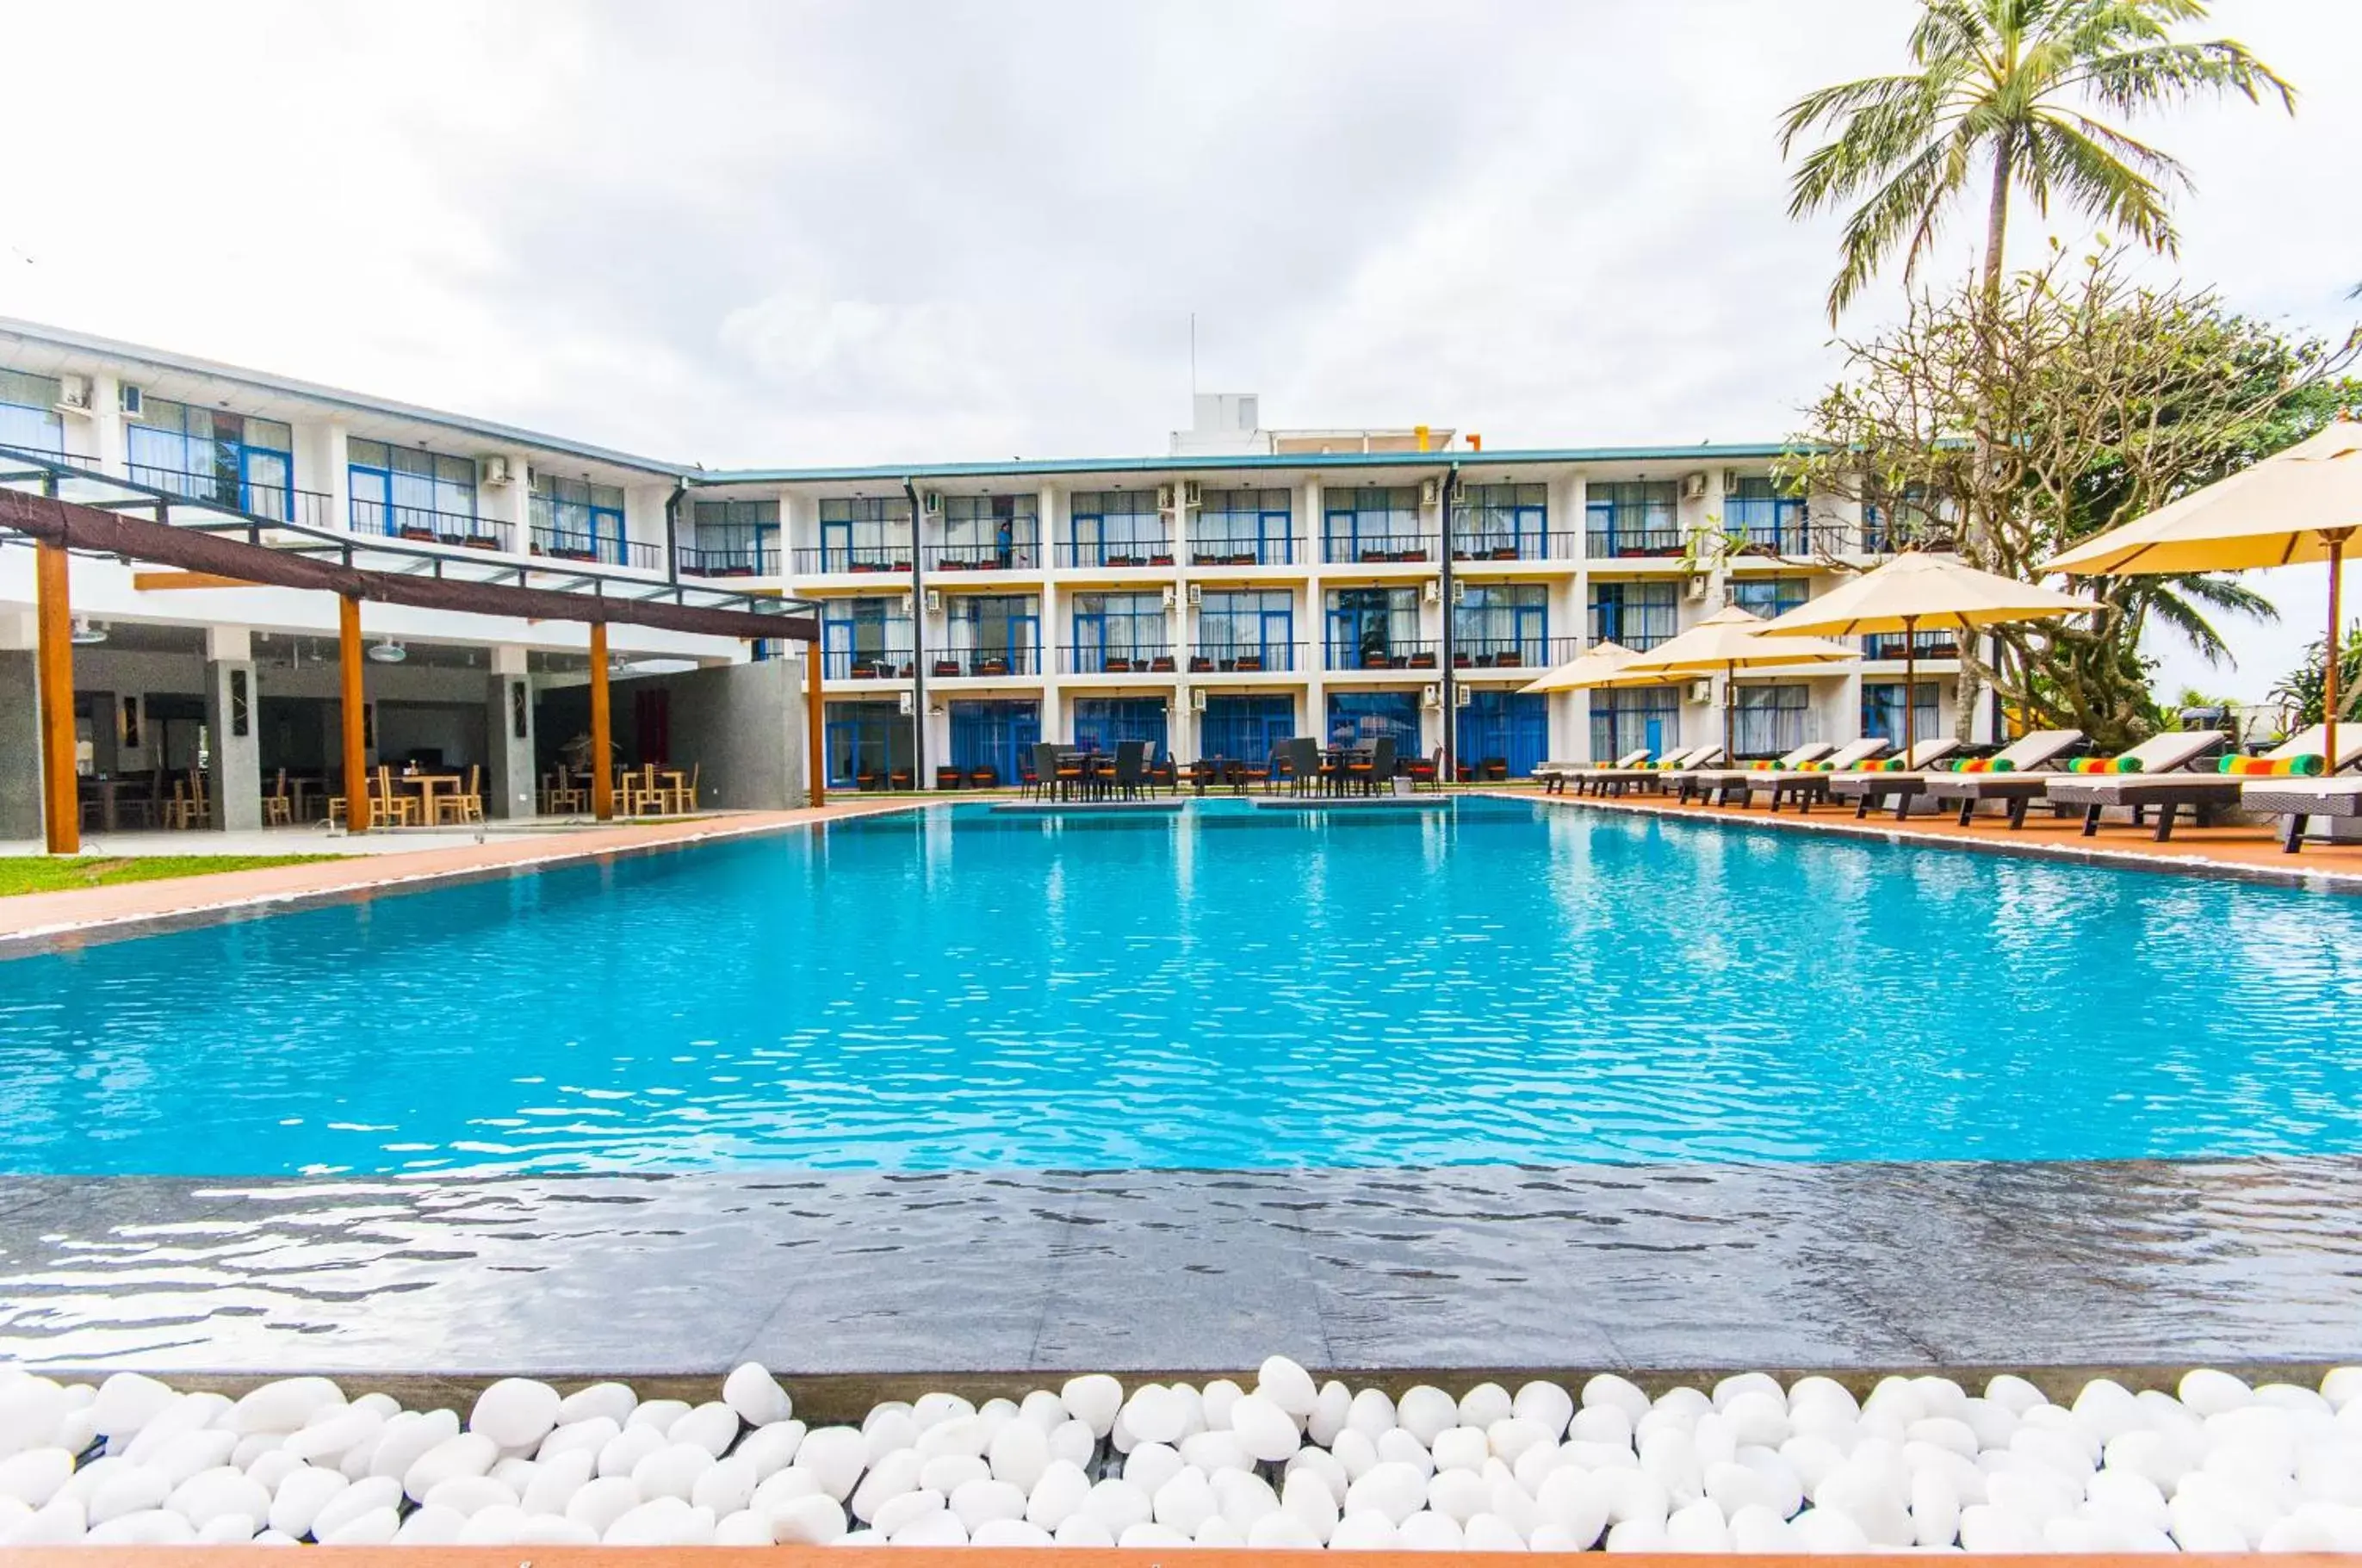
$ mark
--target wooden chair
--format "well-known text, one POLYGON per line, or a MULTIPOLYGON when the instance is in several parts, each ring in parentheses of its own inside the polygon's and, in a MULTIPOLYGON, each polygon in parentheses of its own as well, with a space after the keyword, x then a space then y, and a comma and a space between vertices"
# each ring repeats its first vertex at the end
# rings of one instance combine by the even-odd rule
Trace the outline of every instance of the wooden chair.
POLYGON ((393 786, 390 766, 381 764, 375 770, 370 799, 372 827, 379 824, 412 826, 420 824, 420 802, 417 798, 397 792, 393 786))
POLYGON ((293 821, 292 800, 289 790, 287 772, 283 767, 276 770, 272 790, 262 799, 265 826, 292 825, 293 821))
POLYGON ((564 767, 558 767, 549 775, 543 792, 541 808, 544 814, 579 813, 589 810, 588 788, 586 783, 564 767))
POLYGON ((480 783, 481 765, 469 765, 464 789, 438 796, 436 804, 437 823, 483 823, 484 813, 480 783))
POLYGON ((701 774, 701 762, 693 763, 685 781, 668 791, 669 801, 669 810, 676 814, 694 814, 699 806, 701 774))
POLYGON ((201 770, 191 768, 184 777, 173 779, 171 797, 165 803, 165 826, 176 830, 186 830, 211 825, 210 805, 205 793, 205 778, 201 770))

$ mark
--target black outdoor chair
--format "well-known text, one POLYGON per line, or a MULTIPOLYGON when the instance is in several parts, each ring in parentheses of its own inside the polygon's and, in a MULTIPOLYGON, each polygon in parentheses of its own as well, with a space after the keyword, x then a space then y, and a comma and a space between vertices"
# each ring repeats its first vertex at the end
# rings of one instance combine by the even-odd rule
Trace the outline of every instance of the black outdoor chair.
POLYGON ((1125 741, 1118 743, 1114 767, 1114 790, 1121 799, 1131 800, 1141 798, 1147 777, 1146 766, 1148 743, 1144 741, 1125 741))

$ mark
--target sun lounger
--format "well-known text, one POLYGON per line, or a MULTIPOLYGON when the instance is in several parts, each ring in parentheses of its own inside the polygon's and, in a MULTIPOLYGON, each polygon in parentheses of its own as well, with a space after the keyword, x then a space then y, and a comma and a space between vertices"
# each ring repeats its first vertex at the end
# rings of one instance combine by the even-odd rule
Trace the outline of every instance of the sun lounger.
POLYGON ((1627 767, 1619 767, 1588 769, 1573 780, 1578 795, 1587 790, 1603 797, 1612 792, 1619 796, 1632 789, 1661 789, 1664 778, 1672 771, 1704 765, 1721 755, 1718 745, 1705 745, 1669 753, 1656 764, 1627 767))
POLYGON ((1836 748, 1827 742, 1813 742, 1797 747, 1774 761, 1768 770, 1761 765, 1747 768, 1691 768, 1674 774, 1667 781, 1667 788, 1676 790, 1683 804, 1686 804, 1694 794, 1702 798, 1718 796, 1726 804, 1734 788, 1743 796, 1745 778, 1756 772, 1794 770, 1805 763, 1817 761, 1836 748))
POLYGON ((1852 741, 1816 764, 1794 769, 1757 771, 1747 774, 1745 784, 1749 805, 1754 793, 1764 792, 1771 796, 1771 808, 1775 813, 1784 801, 1792 799, 1807 805, 1812 799, 1827 800, 1829 778, 1833 773, 1852 769, 1887 749, 1889 743, 1877 737, 1852 741))
POLYGON ((2078 730, 2033 732, 1995 754, 1987 771, 1930 774, 1923 792, 1927 800, 1943 806, 1958 802, 1959 826, 1969 826, 1978 805, 1986 801, 2004 802, 2011 829, 2022 827, 2027 805, 2044 796, 2052 775, 2048 767, 2059 756, 2082 739, 2078 730))
POLYGON ((1906 818, 1913 802, 1923 794, 1932 768, 1959 748, 1959 742, 1954 737, 1933 737, 1914 744, 1901 768, 1885 768, 1838 775, 1829 779, 1829 798, 1856 802, 1856 818, 1863 818, 1890 800, 1894 801, 1897 821, 1906 818))
POLYGON ((2095 835, 2107 808, 2128 808, 2137 827, 2150 811, 2158 813, 2154 836, 2159 843, 2169 840, 2178 811, 2190 808, 2201 827, 2209 825, 2215 812, 2238 803, 2241 779, 2234 775, 2187 771, 2191 764, 2231 740, 2224 731, 2171 732, 2154 737, 2124 756, 2139 758, 2139 770, 2117 773, 2063 773, 2051 778, 2044 797, 2054 807, 2083 810, 2082 836, 2095 835))
POLYGON ((2333 778, 2248 778, 2241 780, 2240 804, 2251 812, 2285 816, 2281 848, 2288 854, 2298 853, 2312 817, 2347 819, 2362 818, 2362 778, 2348 775, 2333 778))
MULTIPOLYGON (((1595 764, 1544 760, 1532 769, 1531 777, 1541 783, 1546 793, 1564 793, 1566 784, 1586 773, 1597 771, 1595 764)), ((1606 766, 1615 768, 1636 768, 1650 757, 1649 747, 1640 747, 1606 766)))

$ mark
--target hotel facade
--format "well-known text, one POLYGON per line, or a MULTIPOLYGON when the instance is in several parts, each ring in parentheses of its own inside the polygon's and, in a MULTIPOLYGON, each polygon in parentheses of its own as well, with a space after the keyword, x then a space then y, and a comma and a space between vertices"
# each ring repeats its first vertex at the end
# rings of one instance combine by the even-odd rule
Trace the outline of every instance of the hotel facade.
MULTIPOLYGON (((811 602, 819 623, 822 768, 840 789, 1017 782, 1034 743, 1148 741, 1164 756, 1265 758, 1277 738, 1393 736, 1399 755, 1452 753, 1462 778, 1518 778, 1543 759, 1584 759, 1720 738, 1722 679, 1537 696, 1519 689, 1601 639, 1645 651, 1729 602, 1767 617, 1792 608, 1895 545, 1877 514, 1774 483, 1779 443, 1498 450, 1447 429, 1294 431, 1264 428, 1253 396, 1204 395, 1164 456, 712 471, 28 323, 0 322, 0 453, 17 489, 45 471, 106 476, 127 498, 181 496, 237 519, 400 544, 425 570, 503 563, 593 592, 700 591, 811 602)), ((314 771, 333 759, 335 602, 286 589, 189 586, 127 562, 75 558, 77 762, 85 773, 205 765, 219 778, 217 826, 248 825, 241 800, 278 767, 314 771), (228 724, 231 677, 250 694, 228 724)), ((581 734, 590 656, 581 624, 370 605, 370 763, 418 755, 487 770, 491 815, 532 814, 535 782, 581 734)), ((699 767, 701 806, 783 806, 807 788, 804 646, 619 627, 610 647, 616 745, 622 757, 699 767)), ((1735 694, 1738 754, 1771 756, 1809 740, 1901 733, 1904 675, 1900 638, 1868 638, 1860 666, 1739 675, 1735 694)), ((0 533, 0 839, 38 833, 31 549, 0 533)), ((1914 726, 1923 735, 1950 725, 1959 667, 1948 637, 1922 635, 1914 726)))

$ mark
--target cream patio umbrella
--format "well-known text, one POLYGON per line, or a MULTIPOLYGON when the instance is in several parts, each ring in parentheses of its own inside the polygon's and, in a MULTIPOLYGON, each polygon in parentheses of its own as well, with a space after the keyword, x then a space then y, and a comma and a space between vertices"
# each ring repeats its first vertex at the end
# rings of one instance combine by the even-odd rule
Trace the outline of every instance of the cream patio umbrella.
POLYGON ((1724 751, 1727 757, 1734 756, 1735 676, 1740 668, 1850 662, 1860 659, 1859 651, 1839 644, 1805 637, 1769 637, 1763 635, 1767 622, 1733 604, 1624 665, 1621 674, 1631 678, 1721 672, 1726 676, 1724 751))
POLYGON ((2337 728, 2341 568, 2345 547, 2362 524, 2362 423, 2342 418, 2319 433, 2250 467, 2052 558, 2041 569, 2076 575, 2130 575, 2244 569, 2326 559, 2329 583, 2324 701, 2325 750, 2331 767, 2338 755, 2337 728))
POLYGON ((1592 689, 1621 683, 1656 684, 1674 678, 1664 675, 1647 676, 1638 682, 1624 681, 1625 667, 1640 657, 1636 651, 1607 639, 1593 645, 1577 657, 1552 669, 1519 690, 1520 694, 1544 694, 1592 689))
POLYGON ((2045 619, 2104 608, 2095 602, 1984 571, 1948 556, 1908 552, 1783 614, 1763 626, 1764 636, 1774 639, 1805 636, 1830 637, 1899 632, 1904 635, 1905 681, 1903 705, 1903 753, 1907 758, 1915 743, 1915 633, 1925 628, 1970 633, 1981 627, 2045 619))

